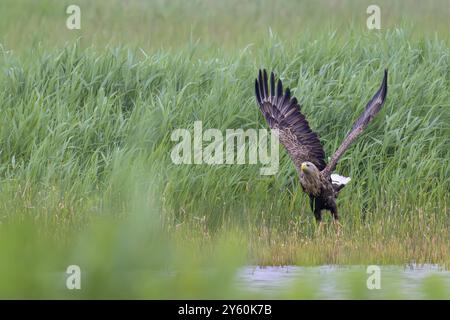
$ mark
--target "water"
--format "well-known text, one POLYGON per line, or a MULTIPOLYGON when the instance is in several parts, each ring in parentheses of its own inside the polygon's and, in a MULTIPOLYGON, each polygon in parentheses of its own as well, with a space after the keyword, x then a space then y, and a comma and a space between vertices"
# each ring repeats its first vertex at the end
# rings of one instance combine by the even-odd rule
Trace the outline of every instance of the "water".
MULTIPOLYGON (((236 282, 241 291, 251 292, 270 297, 298 298, 296 297, 328 299, 363 298, 404 298, 417 299, 433 297, 433 295, 450 299, 450 271, 444 269, 437 265, 427 265, 411 265, 403 267, 397 266, 380 266, 380 289, 369 290, 367 286, 367 280, 374 272, 367 273, 367 266, 342 266, 328 265, 313 267, 290 266, 276 267, 247 266, 238 271, 236 282)), ((376 284, 372 280, 370 284, 376 284)))

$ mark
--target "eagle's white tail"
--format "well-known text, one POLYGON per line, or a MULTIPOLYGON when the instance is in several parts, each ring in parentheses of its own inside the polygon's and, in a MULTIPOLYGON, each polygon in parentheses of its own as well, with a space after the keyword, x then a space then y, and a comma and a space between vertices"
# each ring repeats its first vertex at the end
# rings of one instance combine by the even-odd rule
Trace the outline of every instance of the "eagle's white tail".
POLYGON ((350 177, 346 177, 336 174, 331 174, 332 185, 333 184, 334 184, 338 186, 342 186, 342 187, 346 185, 351 179, 350 177))

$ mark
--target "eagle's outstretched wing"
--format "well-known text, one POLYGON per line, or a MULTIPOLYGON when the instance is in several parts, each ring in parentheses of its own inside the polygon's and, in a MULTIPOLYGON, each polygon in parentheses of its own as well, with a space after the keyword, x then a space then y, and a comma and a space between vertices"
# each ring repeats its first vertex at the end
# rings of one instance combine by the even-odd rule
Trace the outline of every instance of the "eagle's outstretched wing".
POLYGON ((288 87, 283 95, 282 81, 279 79, 275 91, 275 78, 272 71, 270 78, 270 92, 269 90, 267 72, 260 70, 258 78, 255 82, 255 87, 256 99, 265 118, 271 128, 279 130, 279 139, 288 152, 298 170, 300 169, 302 162, 308 161, 314 163, 319 170, 323 170, 326 166, 325 159, 325 153, 318 137, 310 128, 308 122, 300 111, 300 107, 295 97, 292 98, 288 87))
POLYGON ((351 131, 344 140, 340 146, 336 151, 332 157, 330 161, 324 170, 323 174, 328 177, 334 170, 338 161, 353 141, 362 133, 369 123, 373 118, 380 110, 385 100, 387 93, 387 84, 388 72, 386 68, 384 72, 384 77, 381 85, 379 89, 366 106, 364 111, 358 119, 353 126, 351 131))

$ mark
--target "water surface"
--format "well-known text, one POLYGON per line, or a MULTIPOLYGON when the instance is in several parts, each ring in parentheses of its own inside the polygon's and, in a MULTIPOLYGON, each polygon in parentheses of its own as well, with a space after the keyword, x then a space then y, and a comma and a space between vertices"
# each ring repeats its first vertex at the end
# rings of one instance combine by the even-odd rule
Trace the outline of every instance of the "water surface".
POLYGON ((328 265, 311 267, 293 266, 271 267, 248 266, 239 270, 236 281, 240 290, 275 297, 293 298, 298 297, 328 299, 363 298, 405 298, 418 299, 436 296, 450 299, 450 272, 439 266, 429 264, 427 265, 389 266, 380 266, 380 289, 368 289, 367 282, 372 273, 367 273, 367 266, 344 266, 328 265))

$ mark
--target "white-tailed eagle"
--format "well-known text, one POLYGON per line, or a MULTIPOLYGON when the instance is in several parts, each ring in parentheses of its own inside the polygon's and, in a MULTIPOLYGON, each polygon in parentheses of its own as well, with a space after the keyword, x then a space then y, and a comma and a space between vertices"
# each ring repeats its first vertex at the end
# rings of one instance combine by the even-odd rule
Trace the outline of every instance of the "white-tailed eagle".
POLYGON ((310 196, 311 209, 314 213, 316 220, 320 223, 322 219, 322 210, 330 210, 335 222, 338 222, 339 217, 336 205, 336 199, 339 192, 351 179, 333 173, 338 161, 350 145, 364 130, 372 119, 380 110, 385 100, 387 93, 387 83, 388 71, 384 70, 384 76, 380 88, 366 106, 364 111, 354 124, 350 132, 327 164, 325 160, 325 152, 317 134, 312 131, 305 117, 301 112, 301 108, 296 98, 292 96, 288 87, 283 93, 283 86, 281 80, 276 83, 273 71, 270 76, 270 88, 266 70, 260 71, 255 83, 256 98, 262 112, 270 128, 278 129, 280 142, 285 148, 293 161, 298 173, 302 190, 310 196))

